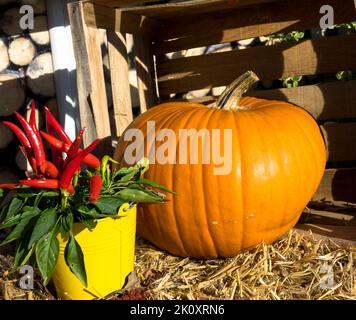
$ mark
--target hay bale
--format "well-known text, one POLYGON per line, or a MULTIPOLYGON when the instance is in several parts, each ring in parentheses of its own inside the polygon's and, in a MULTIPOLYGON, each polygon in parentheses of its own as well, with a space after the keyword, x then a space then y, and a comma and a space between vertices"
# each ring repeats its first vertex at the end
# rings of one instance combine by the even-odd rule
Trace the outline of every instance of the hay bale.
POLYGON ((331 239, 323 241, 311 234, 301 234, 293 229, 288 235, 271 245, 262 244, 252 251, 242 253, 232 258, 201 260, 197 259, 176 257, 157 249, 142 239, 138 239, 136 246, 136 272, 141 282, 142 287, 149 291, 151 299, 187 299, 191 300, 210 299, 286 300, 315 299, 319 300, 328 299, 352 300, 356 299, 356 290, 355 283, 356 271, 353 264, 356 257, 356 246, 334 243, 331 239))

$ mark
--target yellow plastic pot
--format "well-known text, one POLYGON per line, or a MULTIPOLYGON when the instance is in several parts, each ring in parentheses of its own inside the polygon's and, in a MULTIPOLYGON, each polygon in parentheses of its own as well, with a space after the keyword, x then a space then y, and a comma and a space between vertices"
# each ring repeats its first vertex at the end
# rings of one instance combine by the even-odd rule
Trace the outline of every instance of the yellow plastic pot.
POLYGON ((88 285, 86 289, 70 270, 65 262, 64 251, 69 236, 63 238, 59 235, 58 239, 60 243, 60 251, 55 271, 53 277, 54 285, 59 299, 72 300, 89 300, 97 298, 102 298, 113 292, 122 288, 129 273, 133 271, 134 263, 134 254, 136 223, 136 206, 130 208, 129 204, 125 204, 120 207, 117 219, 110 218, 98 219, 97 225, 92 232, 79 223, 74 223, 74 232, 75 238, 82 248, 87 275, 88 285))

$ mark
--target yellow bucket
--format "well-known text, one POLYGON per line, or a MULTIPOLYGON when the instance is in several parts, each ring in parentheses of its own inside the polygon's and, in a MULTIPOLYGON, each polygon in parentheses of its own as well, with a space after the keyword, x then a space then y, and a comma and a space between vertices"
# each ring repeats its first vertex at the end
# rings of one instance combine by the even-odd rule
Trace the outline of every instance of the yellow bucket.
POLYGON ((53 280, 58 299, 73 300, 89 300, 97 298, 102 298, 113 292, 122 288, 129 273, 133 271, 136 223, 136 205, 131 208, 129 204, 125 204, 120 207, 119 214, 120 217, 116 219, 110 218, 98 219, 97 225, 92 232, 79 223, 74 223, 74 232, 75 238, 82 248, 87 276, 87 281, 88 285, 86 289, 70 270, 65 262, 64 251, 69 236, 62 238, 59 234, 60 251, 56 267, 53 276, 53 280))

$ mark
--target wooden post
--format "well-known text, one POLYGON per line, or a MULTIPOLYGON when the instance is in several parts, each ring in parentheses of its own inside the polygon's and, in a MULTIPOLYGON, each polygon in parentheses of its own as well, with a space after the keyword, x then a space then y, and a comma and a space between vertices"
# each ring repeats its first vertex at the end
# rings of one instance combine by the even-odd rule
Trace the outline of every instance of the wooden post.
POLYGON ((120 137, 127 126, 131 123, 133 119, 131 99, 130 92, 129 71, 127 51, 125 35, 119 32, 109 31, 107 32, 108 42, 108 49, 110 70, 113 99, 114 115, 117 137, 120 137))
MULTIPOLYGON (((86 146, 96 138, 105 139, 111 145, 111 134, 108 107, 106 96, 104 75, 103 70, 103 65, 100 46, 97 41, 97 33, 96 29, 86 26, 83 11, 83 4, 80 2, 68 3, 68 8, 73 40, 74 50, 77 66, 77 80, 79 107, 80 112, 81 126, 88 128, 84 137, 84 145, 86 146)), ((101 144, 100 152, 105 152, 108 146, 101 144)))
POLYGON ((157 94, 155 78, 156 79, 155 73, 154 62, 154 58, 152 50, 152 43, 149 38, 141 37, 137 35, 134 35, 134 43, 135 57, 137 76, 137 80, 139 96, 141 113, 145 112, 149 108, 157 104, 158 101, 157 94))

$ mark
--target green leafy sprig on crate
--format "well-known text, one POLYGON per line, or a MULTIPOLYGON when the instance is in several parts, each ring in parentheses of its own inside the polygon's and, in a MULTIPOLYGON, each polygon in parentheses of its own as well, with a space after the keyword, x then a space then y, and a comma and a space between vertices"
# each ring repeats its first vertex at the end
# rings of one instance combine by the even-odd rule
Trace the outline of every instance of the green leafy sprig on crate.
POLYGON ((120 207, 125 203, 135 204, 140 203, 159 203, 165 201, 165 194, 159 191, 172 192, 166 188, 152 181, 142 178, 143 174, 148 168, 148 160, 144 158, 132 167, 124 167, 114 172, 112 166, 118 163, 107 155, 100 160, 90 153, 99 141, 97 140, 84 150, 79 149, 84 130, 81 131, 75 140, 71 142, 60 125, 47 110, 47 133, 38 131, 35 119, 35 109, 33 106, 29 122, 17 114, 24 131, 14 124, 6 122, 21 141, 21 149, 27 157, 32 168, 27 174, 28 180, 20 180, 18 184, 0 184, 0 229, 9 229, 9 233, 0 244, 0 246, 16 242, 15 256, 12 271, 15 271, 34 257, 45 285, 49 282, 54 272, 59 254, 59 242, 57 237, 60 233, 63 238, 67 235, 69 239, 64 252, 67 265, 80 281, 86 286, 87 282, 83 253, 74 235, 73 224, 79 222, 90 230, 96 227, 97 219, 110 217, 114 219, 119 218, 118 213, 120 207), (52 150, 52 157, 48 160, 40 134, 50 143, 52 150), (64 141, 59 140, 50 134, 58 134, 64 141), (89 169, 80 169, 83 162, 89 169), (63 153, 68 154, 64 160, 63 153))

